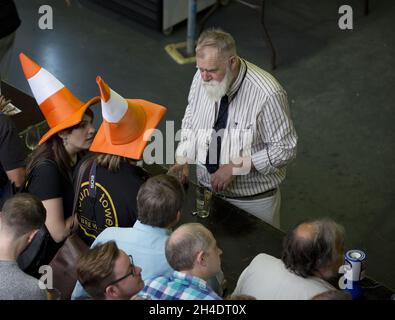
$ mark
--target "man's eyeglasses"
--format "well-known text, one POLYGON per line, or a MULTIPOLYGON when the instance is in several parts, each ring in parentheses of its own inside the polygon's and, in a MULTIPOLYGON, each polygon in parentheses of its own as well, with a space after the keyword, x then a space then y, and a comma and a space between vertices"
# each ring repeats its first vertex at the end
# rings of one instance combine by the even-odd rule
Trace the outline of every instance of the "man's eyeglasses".
POLYGON ((132 275, 134 278, 135 276, 135 266, 134 264, 132 255, 128 255, 129 259, 130 259, 131 271, 127 273, 127 274, 122 277, 107 284, 107 286, 113 285, 123 280, 129 276, 132 275))

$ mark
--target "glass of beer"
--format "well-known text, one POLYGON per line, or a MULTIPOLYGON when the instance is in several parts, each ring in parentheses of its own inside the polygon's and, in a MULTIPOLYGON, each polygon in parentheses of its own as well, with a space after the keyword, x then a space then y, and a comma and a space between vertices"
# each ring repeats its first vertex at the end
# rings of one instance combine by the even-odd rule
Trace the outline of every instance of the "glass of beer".
POLYGON ((201 218, 206 218, 208 217, 210 213, 210 209, 212 194, 212 192, 201 184, 198 184, 196 188, 196 214, 201 218))

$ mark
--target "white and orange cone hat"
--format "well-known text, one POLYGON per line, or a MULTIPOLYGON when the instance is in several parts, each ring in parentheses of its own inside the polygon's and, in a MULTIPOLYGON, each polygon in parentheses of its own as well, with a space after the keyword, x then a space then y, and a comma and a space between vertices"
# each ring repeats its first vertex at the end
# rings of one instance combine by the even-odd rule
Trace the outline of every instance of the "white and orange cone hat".
POLYGON ((102 110, 103 121, 91 145, 90 150, 94 152, 98 152, 116 155, 138 160, 140 160, 151 134, 152 130, 157 126, 167 110, 165 107, 142 99, 125 99, 113 90, 98 76, 96 80, 101 92, 102 110))
POLYGON ((98 96, 91 99, 86 103, 82 102, 72 94, 70 90, 66 87, 54 76, 22 53, 19 55, 23 70, 35 98, 50 128, 48 132, 44 134, 39 143, 40 145, 56 133, 80 123, 87 108, 91 105, 97 103, 100 99, 98 96))

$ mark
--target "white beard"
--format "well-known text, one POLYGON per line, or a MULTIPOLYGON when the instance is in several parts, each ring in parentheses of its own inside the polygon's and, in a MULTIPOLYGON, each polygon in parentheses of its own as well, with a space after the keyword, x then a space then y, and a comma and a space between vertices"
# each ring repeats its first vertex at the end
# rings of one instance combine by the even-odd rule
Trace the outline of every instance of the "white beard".
POLYGON ((203 81, 203 87, 208 95, 209 99, 215 102, 219 101, 227 92, 229 88, 232 78, 232 74, 230 68, 227 68, 226 73, 222 81, 218 82, 220 81, 212 80, 207 82, 203 81))

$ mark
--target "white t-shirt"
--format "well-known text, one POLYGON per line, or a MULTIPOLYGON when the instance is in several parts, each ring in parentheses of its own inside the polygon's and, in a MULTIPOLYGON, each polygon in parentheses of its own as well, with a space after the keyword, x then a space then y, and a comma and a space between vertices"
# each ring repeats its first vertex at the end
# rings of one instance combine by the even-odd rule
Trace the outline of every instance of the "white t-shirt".
POLYGON ((253 296, 259 300, 308 300, 316 295, 329 290, 334 290, 335 288, 327 282, 319 278, 315 277, 303 278, 289 271, 281 260, 266 254, 258 254, 253 260, 247 268, 242 273, 238 280, 236 288, 233 294, 244 294, 253 296))

